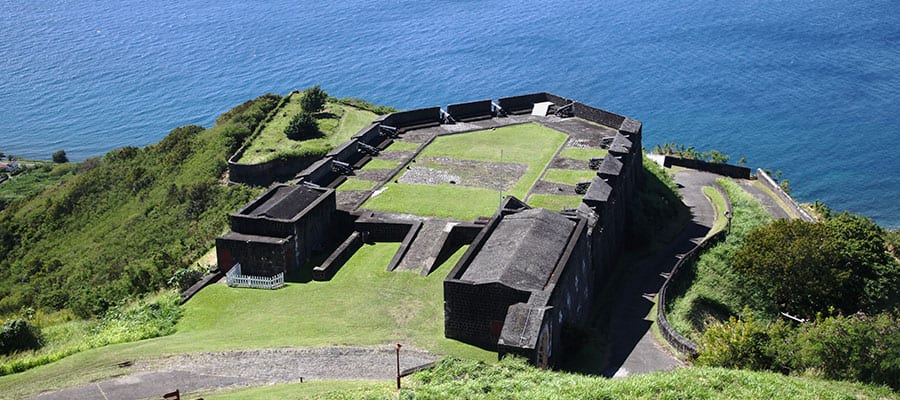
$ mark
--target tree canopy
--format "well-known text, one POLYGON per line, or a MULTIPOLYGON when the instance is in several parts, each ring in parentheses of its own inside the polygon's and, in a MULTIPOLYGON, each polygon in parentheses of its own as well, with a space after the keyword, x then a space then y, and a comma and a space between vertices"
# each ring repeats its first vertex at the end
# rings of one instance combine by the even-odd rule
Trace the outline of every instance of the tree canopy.
POLYGON ((780 220, 751 232, 734 258, 734 267, 752 283, 758 284, 764 292, 778 307, 780 311, 797 314, 809 318, 820 312, 828 312, 830 308, 846 314, 862 311, 875 311, 897 305, 898 264, 885 252, 884 231, 866 217, 843 213, 818 223, 795 220, 780 220))
POLYGON ((313 114, 322 111, 329 95, 317 85, 303 91, 300 101, 300 104, 304 111, 313 114))
POLYGON ((285 128, 284 134, 290 139, 295 140, 302 140, 316 137, 320 135, 320 133, 317 122, 314 116, 310 113, 303 111, 294 116, 285 128))

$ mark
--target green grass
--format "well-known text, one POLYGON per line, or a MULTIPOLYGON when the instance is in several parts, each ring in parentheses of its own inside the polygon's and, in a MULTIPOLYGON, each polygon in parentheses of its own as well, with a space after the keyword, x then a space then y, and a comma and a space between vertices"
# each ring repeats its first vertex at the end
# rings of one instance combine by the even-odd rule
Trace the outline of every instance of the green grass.
MULTIPOLYGON (((527 170, 508 194, 522 199, 537 180, 558 149, 566 141, 567 135, 536 124, 523 124, 463 134, 439 137, 420 153, 420 157, 447 157, 465 160, 500 162, 502 148, 504 162, 527 164, 527 170)), ((370 199, 362 206, 369 209, 469 220, 479 216, 491 216, 499 205, 499 194, 495 190, 459 186, 447 184, 437 185, 420 185, 397 183, 391 183, 385 186, 388 190, 370 199)))
POLYGON ((549 182, 564 184, 573 186, 581 182, 590 182, 596 175, 596 171, 588 170, 579 170, 557 169, 548 169, 545 174, 542 180, 549 182))
POLYGON ((565 158, 588 161, 592 158, 600 157, 604 157, 608 154, 608 150, 604 149, 595 149, 573 148, 564 148, 560 153, 559 157, 565 158))
POLYGON ((250 389, 234 389, 217 392, 204 392, 193 394, 182 393, 183 397, 192 399, 200 397, 211 400, 289 400, 294 399, 298 400, 342 395, 343 393, 354 392, 361 390, 374 390, 389 393, 395 387, 393 382, 389 381, 325 380, 327 381, 312 381, 301 383, 257 387, 250 389))
POLYGON ((537 194, 533 194, 528 198, 527 203, 531 206, 537 208, 542 208, 557 211, 568 208, 577 208, 581 201, 582 196, 578 195, 559 195, 537 194))
POLYGON ((325 110, 316 116, 323 137, 299 141, 288 139, 283 132, 291 118, 302 110, 300 103, 301 95, 292 95, 282 108, 278 110, 276 115, 252 141, 246 149, 238 162, 243 163, 259 163, 271 160, 281 155, 290 154, 301 154, 305 152, 316 153, 324 153, 348 140, 361 129, 371 123, 377 116, 372 112, 333 102, 326 103, 325 110))
POLYGON ((714 207, 715 217, 714 223, 707 236, 707 237, 711 236, 725 228, 727 224, 727 219, 724 214, 727 210, 725 199, 714 187, 702 187, 703 192, 714 207))
POLYGON ((782 198, 775 194, 769 187, 758 180, 755 180, 752 184, 763 191, 765 193, 773 200, 774 200, 782 210, 784 210, 791 219, 799 219, 800 217, 793 207, 788 206, 782 198))
POLYGON ((338 191, 364 190, 371 190, 375 186, 376 182, 372 181, 354 178, 350 177, 337 188, 338 191))
POLYGON ((176 326, 176 333, 169 336, 123 344, 108 346, 72 355, 54 363, 17 374, 0 377, 0 397, 23 398, 41 390, 73 385, 93 379, 107 378, 119 372, 113 365, 121 361, 155 358, 168 354, 203 351, 219 351, 287 347, 353 346, 380 346, 398 342, 411 347, 464 358, 488 361, 495 359, 496 354, 443 337, 443 279, 468 247, 461 248, 427 278, 412 272, 386 272, 385 268, 399 247, 399 243, 380 243, 364 246, 348 261, 332 280, 327 282, 291 283, 276 291, 230 288, 222 284, 215 284, 203 290, 183 306, 183 316, 176 326))
POLYGON ((792 399, 800 400, 861 399, 896 399, 898 395, 886 388, 847 382, 830 381, 804 377, 789 377, 774 373, 746 371, 704 367, 681 368, 671 372, 660 372, 615 379, 542 370, 529 366, 524 360, 511 357, 493 365, 452 359, 439 362, 436 367, 416 374, 406 380, 400 393, 387 382, 383 384, 348 383, 336 391, 329 392, 306 389, 300 384, 246 390, 234 393, 245 397, 221 397, 227 399, 250 398, 275 398, 296 399, 301 397, 291 391, 308 391, 309 398, 324 399, 590 399, 792 399))
MULTIPOLYGON (((56 164, 45 162, 23 162, 21 163, 32 165, 26 171, 12 176, 6 181, 0 184, 0 209, 4 208, 4 205, 9 204, 15 201, 24 199, 42 192, 47 189, 57 185, 74 176, 78 164, 74 163, 56 164)), ((0 172, 0 175, 6 176, 7 172, 0 172)))
POLYGON ((770 222, 772 218, 761 204, 737 184, 727 179, 719 179, 719 183, 724 187, 732 203, 734 212, 731 231, 726 240, 706 250, 695 263, 684 271, 684 276, 678 280, 673 290, 673 298, 667 306, 669 322, 682 334, 690 338, 696 338, 706 324, 716 321, 726 320, 731 315, 741 315, 745 306, 762 316, 771 316, 773 311, 767 309, 745 280, 731 269, 731 261, 735 253, 743 244, 744 238, 751 230, 770 222))
POLYGON ((398 140, 394 140, 392 144, 387 147, 386 151, 415 151, 422 145, 418 143, 408 142, 398 140))
POLYGON ((360 170, 387 170, 396 168, 400 163, 396 161, 378 158, 373 158, 365 164, 360 170))

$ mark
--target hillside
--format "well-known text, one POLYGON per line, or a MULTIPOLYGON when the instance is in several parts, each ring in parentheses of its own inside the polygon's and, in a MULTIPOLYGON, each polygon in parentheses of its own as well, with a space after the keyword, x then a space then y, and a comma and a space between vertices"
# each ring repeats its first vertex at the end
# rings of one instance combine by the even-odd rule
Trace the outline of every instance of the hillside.
POLYGON ((226 168, 226 160, 277 103, 277 95, 265 95, 241 105, 222 115, 213 127, 186 126, 174 129, 159 143, 142 148, 125 147, 81 163, 79 173, 59 186, 13 203, 0 214, 0 315, 10 315, 26 308, 48 311, 67 309, 82 317, 100 314, 126 297, 149 292, 164 286, 175 270, 186 267, 211 247, 213 240, 227 225, 227 214, 251 198, 255 191, 242 186, 225 187, 219 180, 226 168))

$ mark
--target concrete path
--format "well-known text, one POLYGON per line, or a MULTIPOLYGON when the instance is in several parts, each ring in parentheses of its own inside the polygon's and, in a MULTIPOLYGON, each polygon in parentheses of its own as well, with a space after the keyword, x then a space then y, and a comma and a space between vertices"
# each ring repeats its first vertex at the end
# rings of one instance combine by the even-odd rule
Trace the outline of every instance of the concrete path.
POLYGON ((778 219, 791 219, 789 215, 780 205, 777 201, 770 196, 767 192, 760 188, 751 181, 742 179, 735 179, 735 181, 746 191, 762 204, 772 217, 778 219))
MULTIPOLYGON (((254 386, 289 383, 314 380, 362 379, 367 380, 390 380, 396 376, 396 353, 391 345, 378 348, 364 348, 354 347, 299 349, 276 349, 184 354, 138 363, 127 369, 126 375, 119 378, 45 394, 35 397, 40 400, 87 399, 124 400, 161 399, 163 394, 176 390, 188 395, 182 397, 193 399, 189 394, 237 386, 254 386)), ((439 357, 426 352, 403 348, 400 353, 401 370, 418 367, 436 361, 439 357)))
POLYGON ((677 256, 690 250, 705 237, 715 220, 714 209, 702 192, 702 187, 716 185, 716 179, 721 176, 703 172, 691 171, 679 171, 674 178, 679 187, 685 204, 690 208, 692 220, 679 236, 658 253, 639 262, 631 273, 624 277, 614 298, 613 310, 609 325, 611 329, 607 360, 603 369, 603 375, 610 377, 623 377, 631 375, 678 368, 682 363, 664 347, 657 342, 651 329, 655 315, 648 315, 653 305, 653 299, 665 280, 663 274, 670 272, 678 260, 677 256))

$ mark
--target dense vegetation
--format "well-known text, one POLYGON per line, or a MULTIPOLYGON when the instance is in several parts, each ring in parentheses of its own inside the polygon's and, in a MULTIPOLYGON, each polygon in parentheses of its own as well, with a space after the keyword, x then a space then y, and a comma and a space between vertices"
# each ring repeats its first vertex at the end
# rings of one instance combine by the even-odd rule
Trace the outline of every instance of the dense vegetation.
POLYGON ((159 143, 143 148, 127 147, 111 151, 100 159, 88 159, 79 173, 54 189, 11 203, 0 216, 0 315, 12 315, 27 306, 46 311, 68 309, 81 317, 100 315, 126 297, 157 290, 165 284, 175 270, 185 267, 212 246, 212 241, 227 225, 227 215, 250 198, 253 192, 242 186, 225 187, 218 182, 226 168, 226 159, 280 100, 277 95, 266 95, 238 106, 220 117, 212 128, 187 126, 175 129, 159 143))
MULTIPOLYGON (((730 156, 714 149, 713 150, 701 152, 692 146, 688 146, 677 144, 673 142, 668 142, 661 145, 657 145, 652 149, 652 153, 666 155, 673 155, 685 158, 711 162, 712 163, 728 163, 730 156)), ((737 163, 743 165, 746 161, 743 156, 737 163)))
POLYGON ((75 163, 55 164, 50 162, 34 161, 22 161, 19 168, 13 174, 9 174, 9 179, 0 185, 0 211, 13 202, 33 196, 72 177, 80 169, 90 167, 85 163, 75 163))

